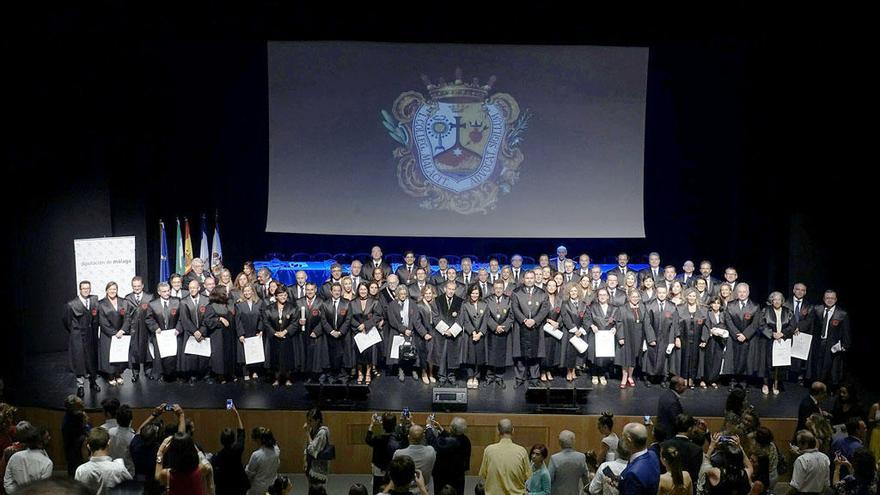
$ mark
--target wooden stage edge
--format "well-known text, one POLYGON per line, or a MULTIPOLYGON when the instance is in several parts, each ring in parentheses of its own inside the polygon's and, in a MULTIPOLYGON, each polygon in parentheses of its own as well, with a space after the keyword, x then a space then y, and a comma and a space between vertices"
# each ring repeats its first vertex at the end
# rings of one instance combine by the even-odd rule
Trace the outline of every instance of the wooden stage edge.
MULTIPOLYGON (((437 420, 446 427, 454 416, 466 418, 468 425, 468 435, 472 443, 471 467, 469 474, 474 475, 478 472, 484 448, 497 441, 496 424, 502 418, 510 418, 514 424, 514 441, 527 448, 536 443, 546 444, 551 454, 559 451, 558 434, 567 428, 576 434, 576 450, 585 451, 597 448, 601 439, 597 427, 598 415, 555 415, 487 413, 436 413, 437 420)), ((248 436, 243 462, 247 462, 250 454, 258 445, 249 438, 251 429, 258 426, 268 427, 273 431, 282 451, 281 460, 281 471, 287 473, 303 472, 303 448, 307 439, 303 426, 305 419, 305 411, 273 410, 248 410, 239 410, 248 436)), ((331 430, 331 442, 336 446, 337 458, 331 464, 331 474, 370 474, 371 448, 365 444, 365 436, 371 420, 372 412, 324 411, 324 422, 331 430)), ((195 439, 207 453, 220 450, 219 436, 223 428, 236 428, 234 415, 224 409, 188 409, 185 414, 195 422, 195 439)), ((61 431, 63 410, 23 406, 19 411, 20 418, 49 429, 52 439, 47 450, 57 469, 65 469, 61 431)), ((796 418, 762 418, 760 423, 772 431, 780 451, 784 451, 795 430, 796 418)), ((624 425, 630 422, 643 422, 642 416, 615 416, 614 430, 619 436, 624 425)), ((134 409, 133 428, 137 428, 150 413, 151 409, 134 409)), ((717 431, 722 423, 723 417, 705 417, 712 431, 717 431)), ((103 413, 89 412, 90 422, 96 426, 104 423, 103 413)), ((429 413, 413 413, 414 424, 424 424, 429 413)), ((172 413, 166 413, 162 418, 167 422, 175 420, 172 413)))

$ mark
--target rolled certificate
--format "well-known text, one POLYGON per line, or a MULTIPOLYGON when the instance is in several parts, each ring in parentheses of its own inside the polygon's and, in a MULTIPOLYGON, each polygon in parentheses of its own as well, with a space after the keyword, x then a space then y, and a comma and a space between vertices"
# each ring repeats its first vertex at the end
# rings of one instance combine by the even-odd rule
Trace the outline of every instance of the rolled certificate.
POLYGON ((301 318, 299 319, 305 320, 305 313, 306 309, 303 305, 303 307, 301 307, 301 318))

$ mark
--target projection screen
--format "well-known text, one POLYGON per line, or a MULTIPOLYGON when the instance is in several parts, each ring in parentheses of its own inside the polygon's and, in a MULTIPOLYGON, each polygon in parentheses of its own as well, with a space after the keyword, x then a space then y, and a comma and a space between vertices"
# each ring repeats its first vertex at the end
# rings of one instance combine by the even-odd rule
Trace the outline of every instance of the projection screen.
POLYGON ((639 47, 540 46, 336 42, 268 42, 269 174, 267 232, 361 235, 525 238, 546 237, 585 238, 644 237, 643 184, 645 115, 648 49, 639 47))

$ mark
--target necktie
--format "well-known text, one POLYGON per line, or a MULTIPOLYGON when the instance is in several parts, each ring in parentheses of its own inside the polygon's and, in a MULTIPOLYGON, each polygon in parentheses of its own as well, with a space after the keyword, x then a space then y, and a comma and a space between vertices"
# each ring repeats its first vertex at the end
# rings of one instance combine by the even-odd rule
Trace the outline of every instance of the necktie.
POLYGON ((654 279, 655 278, 656 278, 658 274, 657 270, 655 267, 652 271, 654 279))
POLYGON ((663 312, 665 307, 665 304, 662 300, 660 303, 660 309, 661 313, 663 312))
POLYGON ((496 297, 496 304, 500 305, 500 297, 496 297))
POLYGON ((141 294, 137 294, 136 297, 136 303, 139 304, 141 299, 141 294))
POLYGON ((194 314, 195 324, 197 328, 199 325, 198 309, 199 310, 198 298, 194 299, 193 298, 194 314))
POLYGON ((464 279, 465 281, 465 285, 468 285, 469 283, 469 275, 465 275, 464 279))
POLYGON ((567 276, 566 281, 570 282, 572 277, 572 274, 568 274, 567 273, 566 278, 567 276))
POLYGON ((338 306, 339 300, 335 300, 334 303, 334 328, 337 328, 338 306))
POLYGON ((744 309, 745 303, 744 301, 740 301, 740 308, 741 310, 744 309))
POLYGON ((451 308, 452 298, 451 298, 447 296, 447 307, 450 308, 451 308))
POLYGON ((166 300, 164 301, 163 302, 163 316, 165 324, 165 325, 166 330, 169 324, 169 320, 168 301, 166 300))
POLYGON ((84 305, 86 310, 88 311, 90 308, 90 303, 89 299, 85 299, 84 305))
POLYGON ((593 289, 596 290, 597 290, 599 286, 599 282, 598 281, 594 281, 593 284, 593 289))
POLYGON ((795 324, 799 323, 800 319, 800 309, 801 301, 797 300, 796 299, 794 312, 795 324))
POLYGON ((827 338, 828 327, 829 321, 829 317, 830 309, 826 307, 824 311, 823 320, 823 331, 822 338, 823 340, 827 338))
POLYGON ((633 309, 633 313, 637 323, 638 322, 640 321, 640 315, 638 307, 637 306, 632 308, 633 309))

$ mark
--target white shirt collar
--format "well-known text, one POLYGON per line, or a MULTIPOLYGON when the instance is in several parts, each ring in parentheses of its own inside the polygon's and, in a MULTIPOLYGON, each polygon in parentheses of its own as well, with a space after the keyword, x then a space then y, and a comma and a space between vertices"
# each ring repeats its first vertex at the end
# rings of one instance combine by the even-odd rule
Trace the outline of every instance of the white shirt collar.
POLYGON ((629 461, 631 463, 638 457, 647 453, 647 448, 643 450, 642 450, 631 455, 629 461))

